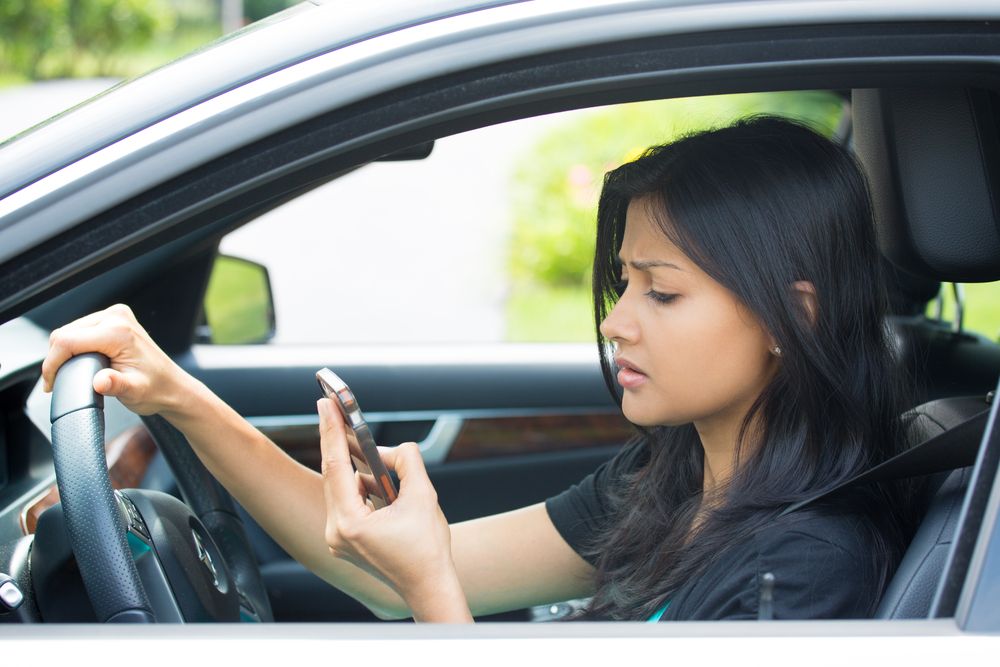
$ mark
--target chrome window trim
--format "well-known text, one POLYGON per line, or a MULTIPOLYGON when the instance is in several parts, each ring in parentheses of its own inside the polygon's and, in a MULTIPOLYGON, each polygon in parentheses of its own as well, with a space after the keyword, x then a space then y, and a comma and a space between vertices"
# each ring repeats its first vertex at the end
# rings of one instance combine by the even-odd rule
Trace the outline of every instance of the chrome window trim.
POLYGON ((250 82, 179 113, 96 152, 0 200, 0 263, 36 244, 163 181, 256 140, 314 116, 409 83, 505 59, 642 37, 771 26, 854 22, 1000 19, 1000 6, 983 0, 955 0, 942 7, 932 0, 847 2, 778 0, 716 4, 674 4, 629 0, 606 3, 581 0, 555 0, 502 6, 445 18, 369 39, 311 59, 250 82), (101 186, 105 197, 85 196, 91 186, 101 186))
POLYGON ((579 343, 490 343, 406 344, 376 345, 341 343, 331 344, 277 345, 225 345, 195 344, 187 354, 184 366, 206 371, 240 368, 278 368, 328 366, 333 369, 371 365, 384 366, 405 366, 448 365, 507 366, 512 364, 579 365, 593 365, 595 372, 599 371, 596 342, 579 343))

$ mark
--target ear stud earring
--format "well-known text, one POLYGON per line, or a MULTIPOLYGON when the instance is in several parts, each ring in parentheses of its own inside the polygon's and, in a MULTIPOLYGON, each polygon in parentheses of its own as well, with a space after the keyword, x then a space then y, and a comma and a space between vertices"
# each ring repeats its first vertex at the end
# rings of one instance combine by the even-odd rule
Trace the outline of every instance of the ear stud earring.
POLYGON ((770 350, 775 356, 780 357, 782 356, 782 351, 780 347, 781 346, 776 345, 772 347, 771 346, 770 350))

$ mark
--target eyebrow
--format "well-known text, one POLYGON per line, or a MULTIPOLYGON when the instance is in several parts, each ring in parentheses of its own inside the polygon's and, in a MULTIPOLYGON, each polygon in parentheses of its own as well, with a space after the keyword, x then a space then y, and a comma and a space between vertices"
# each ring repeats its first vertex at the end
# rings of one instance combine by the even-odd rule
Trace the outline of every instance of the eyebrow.
MULTIPOLYGON (((627 263, 637 270, 647 270, 650 268, 664 267, 668 268, 672 268, 683 272, 684 270, 672 263, 661 260, 635 260, 627 263)), ((619 265, 626 264, 619 255, 616 259, 619 265)))

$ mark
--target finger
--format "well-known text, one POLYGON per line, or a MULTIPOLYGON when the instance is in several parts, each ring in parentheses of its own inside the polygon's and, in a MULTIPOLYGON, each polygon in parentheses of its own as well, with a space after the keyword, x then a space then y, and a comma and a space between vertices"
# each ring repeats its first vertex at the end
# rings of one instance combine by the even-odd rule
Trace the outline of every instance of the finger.
POLYGON ((125 374, 113 369, 108 368, 100 370, 94 377, 93 386, 95 391, 105 396, 120 397, 133 392, 136 388, 133 381, 125 374))
POLYGON ((348 516, 363 513, 364 502, 358 488, 348 451, 344 422, 329 399, 323 398, 316 403, 320 419, 320 439, 322 458, 321 466, 324 483, 324 492, 329 512, 339 515, 348 516))
POLYGON ((99 352, 111 357, 125 342, 123 330, 92 327, 82 328, 63 327, 52 332, 50 336, 50 347, 42 366, 43 389, 50 392, 58 369, 69 359, 78 354, 89 352, 99 352))
POLYGON ((368 493, 368 489, 362 477, 360 472, 355 471, 355 479, 359 495, 363 497, 367 497, 368 493))
POLYGON ((397 474, 400 484, 400 494, 404 488, 408 489, 408 493, 418 492, 427 493, 435 493, 427 472, 417 443, 408 442, 393 448, 379 447, 379 451, 383 461, 388 468, 397 474))
POLYGON ((65 325, 64 328, 80 328, 94 326, 100 323, 106 314, 106 311, 99 311, 81 317, 65 325))

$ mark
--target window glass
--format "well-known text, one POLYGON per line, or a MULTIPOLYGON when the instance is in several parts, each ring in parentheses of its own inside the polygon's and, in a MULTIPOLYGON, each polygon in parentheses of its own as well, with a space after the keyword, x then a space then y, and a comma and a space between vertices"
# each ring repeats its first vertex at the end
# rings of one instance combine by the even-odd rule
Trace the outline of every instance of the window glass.
POLYGON ((755 113, 772 113, 801 119, 832 136, 846 111, 846 104, 834 93, 809 91, 677 99, 612 106, 532 118, 438 139, 431 155, 424 160, 370 164, 277 208, 224 238, 219 252, 265 264, 270 275, 277 324, 272 343, 514 342, 591 341, 595 335, 589 292, 589 270, 593 251, 597 199, 604 172, 638 156, 648 146, 755 113))
POLYGON ((242 344, 266 342, 273 334, 274 326, 268 274, 265 267, 249 261, 220 254, 216 257, 206 290, 203 311, 205 320, 199 335, 201 342, 210 342, 220 344, 242 344))
MULTIPOLYGON (((990 283, 969 283, 957 285, 962 301, 962 330, 979 334, 993 341, 1000 341, 1000 281, 990 283)), ((954 324, 957 316, 954 284, 943 282, 938 299, 928 303, 926 310, 927 317, 954 324)))

